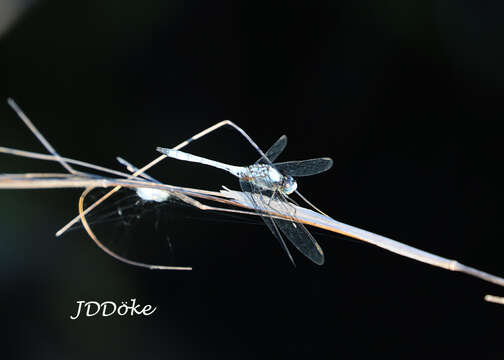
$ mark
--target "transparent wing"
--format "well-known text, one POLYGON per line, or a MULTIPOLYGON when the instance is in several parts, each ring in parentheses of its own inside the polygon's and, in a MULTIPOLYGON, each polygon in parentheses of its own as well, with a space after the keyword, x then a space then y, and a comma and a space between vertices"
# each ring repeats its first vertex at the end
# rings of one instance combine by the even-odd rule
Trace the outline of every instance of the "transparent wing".
POLYGON ((274 219, 277 225, 284 234, 299 251, 315 263, 321 266, 324 262, 324 255, 320 246, 302 223, 296 221, 295 214, 295 210, 280 192, 277 196, 280 201, 279 206, 283 207, 284 212, 292 217, 292 220, 286 220, 274 219))
POLYGON ((292 256, 285 243, 278 228, 275 223, 271 218, 267 216, 262 214, 262 212, 257 210, 264 207, 257 203, 262 197, 262 195, 258 193, 258 188, 249 182, 240 179, 240 185, 242 190, 246 195, 250 201, 253 205, 256 211, 261 217, 270 230, 277 239, 283 249, 287 254, 291 262, 295 267, 295 263, 292 256), (254 198, 253 194, 258 194, 258 196, 254 198))
MULTIPOLYGON (((287 137, 286 135, 282 135, 270 148, 265 154, 268 159, 272 162, 275 161, 285 148, 287 144, 287 137)), ((265 159, 261 157, 256 163, 259 164, 263 164, 267 163, 265 159)))
POLYGON ((280 229, 290 242, 304 255, 318 265, 324 264, 324 255, 322 250, 316 241, 304 226, 304 225, 296 221, 294 208, 290 206, 286 199, 278 192, 272 195, 270 191, 261 189, 246 181, 240 180, 240 184, 243 190, 247 195, 251 202, 280 243, 289 256, 292 262, 294 262, 278 229, 280 229), (260 209, 267 209, 271 208, 270 203, 274 201, 275 207, 280 207, 280 210, 291 218, 290 220, 284 220, 273 218, 263 214, 260 209))
POLYGON ((285 175, 289 175, 294 177, 309 176, 321 173, 326 171, 330 169, 333 164, 333 160, 330 158, 316 158, 314 159, 305 160, 297 161, 293 161, 277 163, 273 164, 275 168, 285 175))

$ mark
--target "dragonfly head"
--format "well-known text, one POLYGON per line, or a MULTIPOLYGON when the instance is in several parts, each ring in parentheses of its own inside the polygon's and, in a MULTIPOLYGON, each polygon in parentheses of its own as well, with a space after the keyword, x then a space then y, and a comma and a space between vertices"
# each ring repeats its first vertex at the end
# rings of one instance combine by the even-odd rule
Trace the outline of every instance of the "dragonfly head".
POLYGON ((297 189, 297 183, 292 176, 287 175, 283 177, 280 188, 282 192, 287 195, 291 194, 293 192, 297 189))

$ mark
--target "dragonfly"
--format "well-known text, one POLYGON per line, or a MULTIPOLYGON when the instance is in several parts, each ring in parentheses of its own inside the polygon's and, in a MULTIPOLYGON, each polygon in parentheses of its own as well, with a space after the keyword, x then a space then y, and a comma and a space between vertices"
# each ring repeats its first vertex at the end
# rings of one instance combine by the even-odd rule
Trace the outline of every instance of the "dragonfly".
POLYGON ((295 262, 283 238, 282 233, 302 254, 315 263, 321 266, 324 262, 324 254, 318 243, 301 222, 296 218, 295 201, 288 196, 297 191, 297 181, 293 178, 315 175, 329 170, 333 164, 333 159, 326 157, 295 161, 273 163, 283 151, 287 144, 287 137, 283 134, 262 157, 250 166, 238 166, 230 165, 173 149, 158 147, 157 151, 169 157, 183 161, 198 163, 224 170, 237 177, 241 188, 256 212, 260 216, 276 238, 294 266, 295 262), (285 219, 269 216, 268 209, 276 211, 280 210, 287 215, 285 219))

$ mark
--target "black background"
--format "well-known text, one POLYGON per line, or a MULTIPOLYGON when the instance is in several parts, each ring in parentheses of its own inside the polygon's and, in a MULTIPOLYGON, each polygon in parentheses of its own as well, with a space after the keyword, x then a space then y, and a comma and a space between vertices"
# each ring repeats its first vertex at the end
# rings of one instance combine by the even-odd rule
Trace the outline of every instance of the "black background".
MULTIPOLYGON (((138 165, 156 158, 155 146, 170 147, 220 120, 233 119, 264 149, 285 133, 290 141, 282 160, 329 156, 336 162, 330 173, 300 180, 300 190, 333 218, 496 274, 502 274, 501 161, 504 73, 502 6, 492 1, 378 1, 306 2, 158 1, 142 2, 126 1, 42 1, 35 3, 0 36, 0 98, 13 97, 62 155, 120 169, 113 157, 120 155, 138 165)), ((294 269, 264 225, 205 222, 205 215, 188 222, 186 236, 173 240, 188 250, 180 264, 194 266, 193 272, 158 272, 129 267, 103 254, 81 230, 57 239, 53 233, 75 214, 79 190, 1 191, 0 293, 1 297, 3 358, 171 358, 367 358, 371 356, 424 359, 445 357, 502 359, 503 307, 482 301, 485 294, 504 295, 503 289, 467 276, 438 269, 335 235, 312 230, 326 254, 326 264, 320 268, 293 251, 298 266, 294 269), (78 300, 126 302, 129 298, 159 307, 151 317, 69 318, 78 300)), ((151 172, 166 183, 217 190, 221 184, 237 188, 236 180, 214 169, 166 160, 151 172)), ((222 130, 186 148, 190 152, 237 165, 252 163, 258 155, 231 130, 222 130)), ((43 152, 42 148, 4 101, 0 108, 0 145, 43 152)), ((55 164, 1 155, 1 172, 61 171, 55 164)))

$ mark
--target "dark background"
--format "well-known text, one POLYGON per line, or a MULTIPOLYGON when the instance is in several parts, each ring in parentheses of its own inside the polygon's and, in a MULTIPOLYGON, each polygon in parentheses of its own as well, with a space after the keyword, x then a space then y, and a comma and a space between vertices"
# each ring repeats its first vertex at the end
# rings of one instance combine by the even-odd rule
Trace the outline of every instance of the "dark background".
MULTIPOLYGON (((290 143, 282 160, 329 156, 336 162, 330 173, 300 180, 300 190, 333 218, 503 276, 500 207, 502 196, 501 158, 504 76, 502 5, 497 2, 391 0, 387 1, 281 2, 269 3, 221 1, 46 1, 34 2, 22 12, 6 11, 14 2, 0 1, 0 24, 4 24, 0 39, 0 145, 45 152, 4 101, 9 96, 15 99, 62 155, 120 169, 113 158, 119 154, 139 166, 156 157, 155 146, 174 146, 187 137, 223 119, 232 119, 249 133, 264 150, 285 132, 290 143)), ((205 213, 189 221, 173 244, 186 250, 177 264, 194 266, 193 272, 156 272, 125 266, 101 252, 81 230, 57 239, 53 233, 75 215, 79 190, 1 191, 0 289, 2 328, 2 358, 184 358, 367 358, 371 356, 424 359, 445 357, 502 359, 503 307, 482 301, 485 294, 504 295, 503 289, 467 276, 434 268, 346 238, 312 229, 326 255, 326 264, 320 268, 293 250, 298 267, 293 268, 268 230, 252 218, 249 224, 205 221, 205 213), (78 300, 125 301, 131 298, 159 307, 152 317, 81 318, 71 322, 78 300)), ((166 160, 151 172, 167 183, 217 190, 222 183, 237 189, 236 181, 218 170, 166 160)), ((252 163, 258 155, 231 130, 223 130, 187 148, 191 152, 238 165, 252 163)), ((1 172, 62 171, 55 164, 1 155, 1 172)), ((139 239, 148 247, 150 238, 139 239)))

